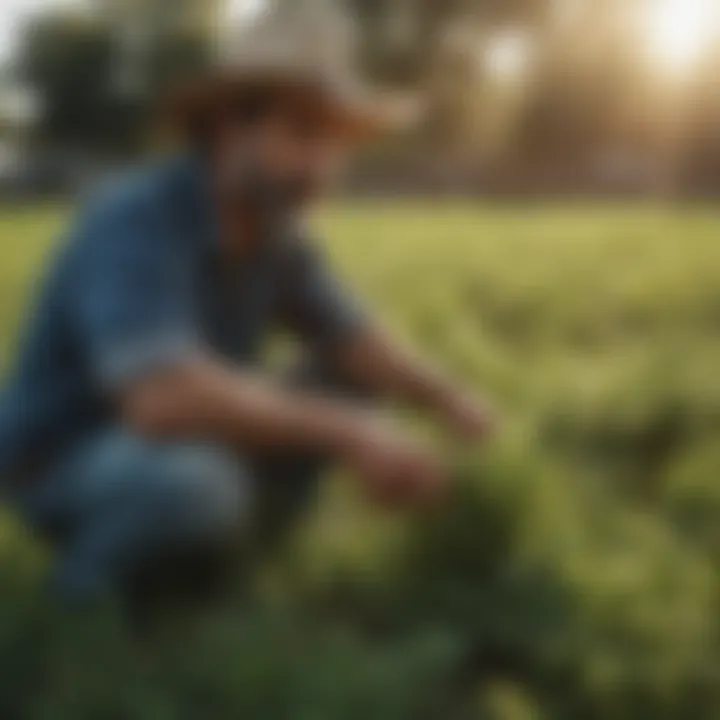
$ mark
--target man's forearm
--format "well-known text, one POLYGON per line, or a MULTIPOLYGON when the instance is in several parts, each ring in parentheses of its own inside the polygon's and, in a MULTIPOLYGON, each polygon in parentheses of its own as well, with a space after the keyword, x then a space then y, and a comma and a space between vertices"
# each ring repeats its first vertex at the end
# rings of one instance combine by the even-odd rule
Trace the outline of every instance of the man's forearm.
POLYGON ((185 366, 162 372, 139 383, 125 394, 122 405, 126 419, 146 433, 155 435, 201 437, 261 449, 279 446, 320 451, 332 454, 339 453, 361 419, 359 412, 340 402, 283 389, 259 377, 209 361, 198 361, 185 366))
POLYGON ((376 393, 396 399, 422 409, 434 412, 440 410, 455 391, 454 385, 437 370, 394 341, 381 331, 373 329, 366 332, 356 338, 337 353, 336 358, 341 371, 351 380, 376 393))
POLYGON ((485 404, 480 402, 468 391, 463 390, 448 380, 440 373, 378 331, 370 331, 347 345, 337 358, 342 368, 352 379, 372 389, 431 412, 453 433, 464 440, 474 441, 486 438, 494 429, 495 421, 485 404))

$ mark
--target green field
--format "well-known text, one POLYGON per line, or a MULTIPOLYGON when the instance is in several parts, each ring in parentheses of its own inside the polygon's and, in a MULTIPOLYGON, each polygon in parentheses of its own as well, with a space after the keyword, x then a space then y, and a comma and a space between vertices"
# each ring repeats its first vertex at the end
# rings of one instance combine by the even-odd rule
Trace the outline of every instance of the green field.
MULTIPOLYGON (((470 457, 445 449, 457 467, 458 499, 436 518, 397 520, 377 517, 340 483, 330 483, 318 514, 311 518, 291 562, 262 575, 255 601, 236 601, 207 618, 171 625, 142 653, 107 619, 81 634, 57 629, 35 593, 34 566, 10 539, 7 558, 23 558, 4 579, 6 607, 0 629, 0 662, 15 667, 0 682, 0 717, 62 720, 192 720, 199 719, 416 720, 645 719, 710 720, 720 716, 720 621, 718 617, 720 558, 720 218, 709 208, 672 208, 649 205, 504 205, 414 202, 389 204, 361 203, 332 207, 318 220, 338 270, 360 291, 379 316, 448 369, 494 399, 504 418, 504 432, 497 445, 470 457)), ((0 215, 0 335, 4 361, 10 358, 22 309, 65 218, 64 210, 29 208, 0 215)))

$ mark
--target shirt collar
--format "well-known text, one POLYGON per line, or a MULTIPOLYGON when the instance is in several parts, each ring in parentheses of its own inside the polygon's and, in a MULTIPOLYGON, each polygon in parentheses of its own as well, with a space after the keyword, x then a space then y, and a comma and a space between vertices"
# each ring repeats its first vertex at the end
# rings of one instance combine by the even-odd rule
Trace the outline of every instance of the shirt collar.
MULTIPOLYGON (((211 183, 211 175, 205 159, 198 155, 188 155, 179 159, 183 191, 182 202, 189 214, 189 221, 195 235, 204 251, 211 254, 220 253, 221 243, 221 236, 218 215, 214 205, 211 183)), ((264 256, 272 255, 287 245, 295 234, 295 222, 288 216, 283 216, 261 249, 259 254, 264 256)))

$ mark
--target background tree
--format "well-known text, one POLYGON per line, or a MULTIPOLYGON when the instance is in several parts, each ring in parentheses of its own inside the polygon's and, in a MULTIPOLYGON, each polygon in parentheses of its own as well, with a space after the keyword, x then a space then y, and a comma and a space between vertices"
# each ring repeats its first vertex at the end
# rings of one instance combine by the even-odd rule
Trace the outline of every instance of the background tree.
POLYGON ((186 0, 169 3, 165 0, 138 3, 131 0, 97 0, 87 15, 64 13, 46 14, 34 21, 25 32, 17 64, 19 75, 43 98, 43 113, 37 132, 38 139, 47 145, 94 154, 120 156, 137 151, 144 141, 147 121, 161 95, 174 80, 204 65, 210 45, 209 30, 213 17, 212 4, 186 0))

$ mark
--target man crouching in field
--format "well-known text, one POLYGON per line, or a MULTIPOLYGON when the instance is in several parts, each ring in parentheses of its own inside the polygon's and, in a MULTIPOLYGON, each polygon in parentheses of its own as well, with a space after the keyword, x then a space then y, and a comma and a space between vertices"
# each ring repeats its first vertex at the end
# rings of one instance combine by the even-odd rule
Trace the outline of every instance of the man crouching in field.
POLYGON ((192 147, 186 155, 123 180, 91 201, 69 233, 47 283, 0 407, 0 457, 12 500, 29 523, 57 546, 53 585, 63 598, 75 603, 127 593, 137 578, 159 562, 224 547, 241 529, 282 530, 305 505, 326 462, 344 464, 377 501, 403 506, 434 502, 443 492, 444 480, 438 463, 425 448, 367 413, 355 400, 359 394, 390 395, 437 413, 452 429, 470 440, 484 435, 486 415, 468 396, 399 348, 370 321, 330 274, 299 228, 298 217, 334 173, 347 148, 376 125, 377 118, 361 103, 345 71, 346 42, 318 35, 316 24, 295 17, 284 39, 282 18, 267 16, 225 48, 223 67, 185 93, 174 106, 174 118, 192 147), (294 332, 306 345, 307 359, 289 382, 275 382, 255 369, 264 337, 278 326, 294 332))

